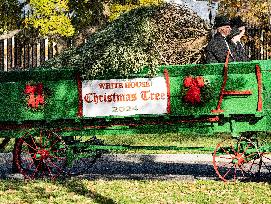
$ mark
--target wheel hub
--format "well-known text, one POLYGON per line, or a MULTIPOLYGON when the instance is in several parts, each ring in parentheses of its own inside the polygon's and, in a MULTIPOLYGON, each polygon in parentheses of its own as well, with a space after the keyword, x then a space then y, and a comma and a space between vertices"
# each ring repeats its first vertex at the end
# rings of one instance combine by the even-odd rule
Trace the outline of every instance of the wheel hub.
POLYGON ((243 154, 241 154, 237 153, 233 159, 232 161, 233 163, 239 165, 237 166, 241 166, 245 161, 244 157, 243 159, 243 154))
POLYGON ((49 156, 50 155, 48 150, 44 149, 40 149, 35 153, 34 158, 38 160, 44 160, 48 158, 49 156))

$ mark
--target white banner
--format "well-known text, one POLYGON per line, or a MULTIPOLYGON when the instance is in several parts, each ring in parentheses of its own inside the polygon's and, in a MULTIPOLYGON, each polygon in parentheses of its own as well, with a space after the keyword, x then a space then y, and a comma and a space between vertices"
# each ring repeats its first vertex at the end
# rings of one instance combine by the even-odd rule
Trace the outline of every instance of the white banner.
POLYGON ((166 80, 162 77, 158 77, 154 78, 145 78, 123 79, 99 80, 86 80, 82 82, 83 112, 83 117, 108 116, 116 115, 121 116, 127 116, 139 114, 162 114, 167 113, 167 91, 166 80))

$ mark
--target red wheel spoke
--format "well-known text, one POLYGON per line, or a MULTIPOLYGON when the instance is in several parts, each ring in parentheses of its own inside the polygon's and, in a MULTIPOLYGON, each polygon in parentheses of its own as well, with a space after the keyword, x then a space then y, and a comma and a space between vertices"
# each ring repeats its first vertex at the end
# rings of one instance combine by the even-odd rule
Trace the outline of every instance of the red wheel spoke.
POLYGON ((32 159, 32 162, 29 163, 27 167, 29 169, 31 169, 31 167, 35 167, 35 165, 32 159))
POLYGON ((248 158, 252 156, 253 155, 257 155, 259 153, 256 152, 251 154, 250 154, 246 156, 244 156, 244 158, 248 158))
MULTIPOLYGON (((55 180, 61 173, 59 170, 57 174, 51 174, 52 176, 51 175, 52 180, 55 180), (54 175, 54 176, 53 177, 53 175, 54 175)), ((63 170, 62 172, 64 172, 63 170)))
POLYGON ((32 141, 36 148, 37 150, 38 148, 38 146, 37 146, 35 141, 32 135, 28 136, 30 137, 32 141))
POLYGON ((26 162, 23 163, 28 163, 27 168, 29 169, 33 166, 35 166, 33 160, 28 158, 27 159, 23 159, 23 161, 26 161, 26 162), (29 159, 29 162, 27 162, 28 161, 29 159))
POLYGON ((45 177, 45 170, 43 170, 41 176, 41 177, 45 177))
POLYGON ((28 169, 31 169, 29 168, 34 167, 34 163, 33 162, 28 165, 28 169))
POLYGON ((62 148, 52 150, 52 152, 58 152, 64 150, 66 150, 66 147, 62 147, 62 148))
POLYGON ((245 154, 247 150, 250 146, 251 145, 247 145, 245 149, 242 154, 243 156, 245 154))
POLYGON ((228 174, 232 169, 229 169, 226 173, 222 178, 225 179, 228 174))
POLYGON ((49 146, 49 142, 51 138, 51 132, 49 130, 48 135, 45 147, 47 147, 48 144, 49 146))
POLYGON ((47 161, 45 164, 50 174, 53 175, 51 171, 49 166, 47 165, 47 161))
POLYGON ((60 141, 61 140, 55 140, 54 143, 47 149, 51 150, 52 148, 56 143, 60 141))
POLYGON ((232 156, 231 158, 227 157, 219 156, 217 157, 224 159, 232 160, 232 156))
POLYGON ((233 158, 235 157, 232 157, 230 153, 222 147, 221 148, 222 150, 233 158))
POLYGON ((65 152, 66 150, 66 148, 61 148, 57 150, 52 150, 52 152, 57 153, 64 150, 65 152))
POLYGON ((223 161, 223 165, 219 166, 222 167, 226 167, 226 165, 230 165, 228 166, 229 168, 232 164, 232 166, 234 165, 230 162, 228 163, 224 163, 223 161))
POLYGON ((36 148, 31 147, 33 148, 31 149, 37 149, 37 147, 34 141, 33 140, 32 136, 29 132, 27 133, 22 137, 20 138, 23 142, 24 143, 28 144, 25 140, 24 138, 31 138, 31 140, 32 140, 34 145, 35 145, 36 148))
POLYGON ((236 154, 236 152, 232 144, 231 143, 231 148, 234 153, 235 156, 236 154))
POLYGON ((35 148, 33 147, 25 141, 24 140, 24 145, 26 145, 32 149, 36 151, 37 151, 37 147, 35 148))
POLYGON ((40 146, 43 147, 42 142, 42 130, 40 130, 40 136, 39 134, 40 142, 40 146))
POLYGON ((51 155, 48 157, 57 159, 62 160, 66 160, 66 158, 64 156, 63 158, 51 155))
POLYGON ((20 140, 16 141, 15 150, 15 160, 16 166, 21 173, 26 177, 32 179, 43 176, 50 176, 51 179, 54 179, 66 170, 62 168, 66 165, 66 149, 64 141, 57 135, 50 131, 39 130, 34 134, 26 133, 20 140), (36 156, 39 156, 39 159, 36 159, 36 156))
POLYGON ((39 170, 40 169, 38 169, 42 162, 43 161, 39 161, 39 162, 35 170, 34 171, 33 175, 32 176, 32 180, 34 178, 36 174, 39 170))
MULTIPOLYGON (((58 174, 51 178, 54 180, 62 173, 60 171, 58 174)), ((63 171, 62 171, 63 173, 65 172, 63 171)))
POLYGON ((52 164, 54 166, 59 170, 62 171, 62 169, 53 162, 50 160, 47 161, 52 164))
MULTIPOLYGON (((61 172, 64 172, 64 170, 63 170, 53 162, 49 160, 47 161, 52 164, 56 169, 58 169, 57 173, 58 171, 58 173, 55 177, 51 177, 54 179, 59 176, 61 172)), ((52 173, 52 175, 53 175, 53 174, 52 173)))
POLYGON ((22 150, 23 153, 27 153, 25 154, 31 155, 31 159, 32 158, 32 154, 35 154, 33 153, 32 153, 26 150, 22 150))
POLYGON ((52 174, 51 178, 54 180, 62 173, 60 172, 65 172, 61 169, 58 170, 60 171, 56 171, 59 173, 55 174, 55 176, 53 176, 54 174, 52 172, 51 176, 52 174))

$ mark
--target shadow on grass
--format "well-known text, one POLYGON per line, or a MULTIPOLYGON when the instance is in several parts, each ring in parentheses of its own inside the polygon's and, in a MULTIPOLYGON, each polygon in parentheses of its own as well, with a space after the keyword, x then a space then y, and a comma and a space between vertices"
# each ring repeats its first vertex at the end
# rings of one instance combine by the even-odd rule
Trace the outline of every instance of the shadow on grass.
POLYGON ((64 182, 58 182, 61 184, 70 192, 72 192, 78 195, 79 195, 83 196, 87 198, 91 198, 95 203, 108 204, 115 204, 116 202, 112 199, 104 196, 96 192, 92 191, 89 190, 83 182, 77 179, 78 180, 71 180, 64 182))
MULTIPOLYGON (((22 202, 29 203, 33 203, 37 201, 41 203, 46 203, 53 200, 58 200, 60 199, 67 203, 72 202, 75 202, 70 200, 74 195, 81 196, 87 199, 91 199, 94 203, 109 204, 115 204, 116 202, 112 199, 102 195, 92 190, 89 190, 83 181, 77 179, 57 181, 53 182, 54 181, 42 180, 29 181, 27 182, 22 180, 14 179, 3 179, 0 183, 0 192, 1 190, 4 197, 8 196, 4 199, 12 199, 8 201, 12 202, 20 199, 20 203, 22 202), (12 197, 9 196, 10 192, 12 195, 12 197)), ((80 201, 83 198, 79 198, 80 201)))

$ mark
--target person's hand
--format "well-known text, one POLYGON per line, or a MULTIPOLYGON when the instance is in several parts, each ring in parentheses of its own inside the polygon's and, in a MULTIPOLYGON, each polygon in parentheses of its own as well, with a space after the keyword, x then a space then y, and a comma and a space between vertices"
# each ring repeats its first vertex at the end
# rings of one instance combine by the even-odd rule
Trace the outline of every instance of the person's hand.
POLYGON ((239 42, 242 36, 241 35, 237 35, 235 36, 231 39, 233 43, 234 41, 235 45, 238 41, 239 42))

